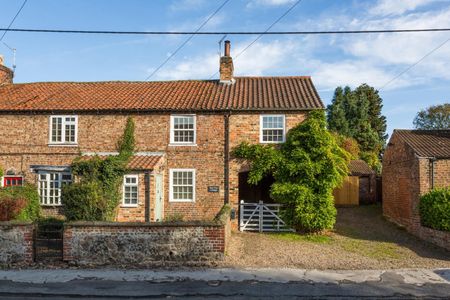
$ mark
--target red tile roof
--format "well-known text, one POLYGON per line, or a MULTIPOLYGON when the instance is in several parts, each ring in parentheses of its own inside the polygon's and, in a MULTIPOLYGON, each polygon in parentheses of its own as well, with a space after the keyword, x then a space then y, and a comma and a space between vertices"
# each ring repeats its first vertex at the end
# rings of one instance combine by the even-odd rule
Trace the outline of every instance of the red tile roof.
MULTIPOLYGON (((158 163, 162 160, 163 156, 164 155, 134 155, 130 160, 127 166, 128 169, 133 170, 153 170, 158 163)), ((85 155, 81 158, 84 160, 88 160, 95 156, 93 155, 85 155)), ((109 155, 98 155, 99 158, 104 159, 109 155)))
POLYGON ((365 161, 361 160, 351 160, 349 164, 349 168, 350 174, 355 176, 370 175, 375 173, 365 161))
POLYGON ((297 110, 322 109, 324 106, 314 86, 310 77, 235 77, 236 81, 233 85, 222 84, 217 80, 198 80, 151 82, 51 82, 0 85, 0 111, 90 111, 105 110, 116 111, 120 110, 165 111, 198 111, 235 110, 297 110))
POLYGON ((438 158, 450 158, 450 129, 446 129, 442 130, 394 130, 393 135, 397 135, 410 146, 417 155, 421 157, 438 158))

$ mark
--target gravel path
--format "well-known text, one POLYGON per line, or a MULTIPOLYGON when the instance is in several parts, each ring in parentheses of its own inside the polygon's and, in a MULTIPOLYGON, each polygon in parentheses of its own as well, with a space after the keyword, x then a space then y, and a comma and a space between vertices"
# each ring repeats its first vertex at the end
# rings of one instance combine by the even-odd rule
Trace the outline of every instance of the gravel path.
POLYGON ((380 206, 364 206, 352 208, 338 208, 338 217, 335 229, 320 241, 310 241, 303 239, 296 240, 294 235, 261 234, 257 233, 233 233, 225 260, 221 265, 225 267, 284 267, 314 269, 383 269, 406 268, 450 268, 450 252, 444 250, 422 241, 383 219, 380 206))

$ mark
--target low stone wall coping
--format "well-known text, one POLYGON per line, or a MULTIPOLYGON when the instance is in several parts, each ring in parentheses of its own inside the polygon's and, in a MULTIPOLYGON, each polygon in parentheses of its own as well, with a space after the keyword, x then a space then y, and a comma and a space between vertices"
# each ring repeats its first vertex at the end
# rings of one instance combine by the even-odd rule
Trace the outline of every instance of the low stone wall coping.
POLYGON ((208 221, 199 221, 177 222, 105 222, 95 221, 97 222, 89 221, 77 221, 73 222, 68 222, 64 223, 64 227, 221 227, 225 226, 220 222, 208 221))
POLYGON ((0 226, 27 226, 35 224, 31 221, 19 221, 16 220, 12 221, 0 221, 0 226))

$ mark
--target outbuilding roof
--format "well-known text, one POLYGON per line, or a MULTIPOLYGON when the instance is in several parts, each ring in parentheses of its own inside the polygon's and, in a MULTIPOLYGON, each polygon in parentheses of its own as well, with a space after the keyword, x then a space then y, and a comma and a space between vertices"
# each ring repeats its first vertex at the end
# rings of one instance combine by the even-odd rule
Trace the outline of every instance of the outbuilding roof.
POLYGON ((216 80, 197 80, 146 82, 117 81, 107 82, 46 82, 15 84, 5 84, 0 87, 0 111, 118 111, 209 111, 232 110, 300 110, 323 109, 324 106, 309 76, 294 76, 292 77, 235 77, 235 84, 224 84, 216 80))
POLYGON ((445 129, 443 130, 394 130, 394 134, 400 137, 404 142, 408 144, 417 155, 421 157, 438 158, 450 158, 450 129, 445 129))
POLYGON ((370 167, 365 161, 361 160, 351 160, 349 164, 349 171, 351 175, 355 176, 359 176, 370 175, 375 173, 375 171, 370 168, 370 167))

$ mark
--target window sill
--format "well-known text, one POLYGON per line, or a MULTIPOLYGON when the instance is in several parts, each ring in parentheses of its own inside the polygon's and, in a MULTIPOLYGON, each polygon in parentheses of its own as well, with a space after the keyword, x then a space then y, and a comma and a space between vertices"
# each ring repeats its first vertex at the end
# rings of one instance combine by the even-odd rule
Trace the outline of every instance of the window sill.
POLYGON ((77 144, 60 143, 59 143, 49 143, 48 146, 51 147, 79 147, 79 145, 77 144))
POLYGON ((192 144, 182 143, 172 143, 168 144, 168 146, 175 147, 181 146, 196 147, 197 145, 196 143, 192 144))
POLYGON ((275 141, 277 142, 273 141, 260 141, 260 144, 281 144, 286 142, 284 141, 275 141))
POLYGON ((169 203, 195 203, 195 200, 169 200, 169 203))
POLYGON ((123 205, 123 204, 119 207, 122 208, 137 208, 140 206, 136 204, 137 205, 123 205))

